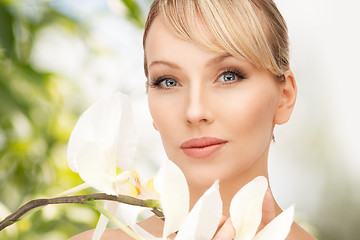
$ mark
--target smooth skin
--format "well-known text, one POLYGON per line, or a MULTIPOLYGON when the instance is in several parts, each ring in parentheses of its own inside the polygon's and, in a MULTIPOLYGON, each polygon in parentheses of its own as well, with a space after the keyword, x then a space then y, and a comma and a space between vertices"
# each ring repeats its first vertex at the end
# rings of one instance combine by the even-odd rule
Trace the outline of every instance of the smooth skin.
MULTIPOLYGON (((267 70, 259 69, 246 60, 234 57, 224 53, 209 52, 194 43, 177 38, 167 26, 161 14, 154 20, 147 37, 145 44, 145 52, 147 59, 149 85, 148 92, 148 101, 155 128, 159 131, 168 158, 176 163, 183 171, 189 184, 192 207, 204 192, 216 179, 220 179, 220 190, 223 202, 223 213, 225 218, 229 218, 229 208, 231 200, 238 190, 257 176, 262 175, 268 178, 268 153, 274 126, 286 123, 289 119, 295 104, 297 91, 295 80, 292 72, 289 70, 284 74, 285 82, 281 83, 267 70), (189 157, 185 154, 180 147, 182 143, 192 138, 199 138, 204 137, 215 137, 226 141, 225 145, 218 151, 207 158, 197 159, 189 157)), ((267 199, 263 212, 264 216, 261 228, 282 211, 270 193, 267 199)), ((288 239, 315 239, 294 223, 288 239)), ((234 233, 232 225, 226 222, 216 236, 217 239, 233 239, 234 233)))
MULTIPOLYGON (((160 14, 153 22, 145 43, 145 53, 147 57, 148 77, 148 101, 155 128, 159 131, 167 156, 179 166, 187 178, 190 192, 190 202, 191 208, 205 191, 218 178, 220 182, 220 190, 223 202, 223 220, 214 239, 230 240, 234 238, 235 231, 229 218, 229 208, 231 200, 238 190, 257 176, 261 175, 268 178, 268 153, 274 126, 286 123, 289 119, 295 104, 297 89, 293 74, 289 69, 284 76, 285 82, 281 83, 267 70, 259 69, 246 60, 234 57, 224 53, 210 52, 191 42, 177 38, 166 25, 160 14), (222 148, 209 156, 204 158, 192 158, 186 155, 179 146, 190 138, 213 137, 227 141, 222 148)), ((263 206, 263 216, 259 231, 275 217, 282 212, 269 189, 265 196, 263 206)), ((316 239, 294 222, 287 240, 309 240, 316 239)), ((159 238, 162 232, 162 221, 153 217, 139 224, 159 238)), ((119 230, 107 230, 102 239, 129 239, 119 230)), ((88 231, 71 239, 90 239, 93 231, 88 231)))

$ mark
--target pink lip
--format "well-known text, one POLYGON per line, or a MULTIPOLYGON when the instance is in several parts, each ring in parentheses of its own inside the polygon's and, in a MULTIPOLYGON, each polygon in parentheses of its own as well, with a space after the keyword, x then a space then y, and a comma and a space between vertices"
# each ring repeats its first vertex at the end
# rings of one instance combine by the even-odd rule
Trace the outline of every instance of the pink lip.
POLYGON ((187 141, 183 143, 180 147, 186 155, 192 158, 204 158, 208 157, 221 149, 227 142, 227 141, 221 139, 209 137, 204 137, 200 138, 194 138, 187 141))

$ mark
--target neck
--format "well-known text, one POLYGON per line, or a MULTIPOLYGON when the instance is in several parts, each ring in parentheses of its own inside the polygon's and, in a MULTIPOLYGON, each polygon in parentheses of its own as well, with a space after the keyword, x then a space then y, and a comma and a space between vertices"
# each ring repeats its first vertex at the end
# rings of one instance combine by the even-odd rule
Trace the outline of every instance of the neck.
MULTIPOLYGON (((267 163, 268 159, 269 146, 264 153, 245 171, 240 174, 234 178, 221 180, 220 183, 220 193, 222 198, 223 204, 223 215, 228 218, 229 216, 229 210, 232 199, 237 192, 245 185, 256 177, 259 176, 265 176, 268 180, 268 167, 267 163)), ((207 187, 200 186, 196 186, 189 183, 190 197, 190 207, 192 208, 198 200, 207 189, 207 187)), ((281 210, 274 200, 275 204, 276 213, 282 212, 281 210)))

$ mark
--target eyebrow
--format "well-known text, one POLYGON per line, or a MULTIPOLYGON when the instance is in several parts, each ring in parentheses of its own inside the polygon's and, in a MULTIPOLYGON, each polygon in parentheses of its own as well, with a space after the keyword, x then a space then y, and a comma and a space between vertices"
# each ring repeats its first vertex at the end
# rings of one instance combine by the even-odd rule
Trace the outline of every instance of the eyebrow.
MULTIPOLYGON (((232 55, 228 54, 221 54, 223 55, 217 56, 211 59, 207 62, 205 66, 208 67, 212 65, 214 65, 219 63, 225 60, 226 58, 233 57, 232 55)), ((181 69, 181 67, 174 63, 167 61, 159 60, 157 60, 150 63, 149 68, 153 66, 154 65, 165 65, 170 67, 174 69, 181 69)))
POLYGON ((207 62, 205 66, 208 67, 212 65, 218 64, 219 63, 225 60, 226 58, 233 57, 232 55, 228 54, 222 54, 222 55, 215 57, 211 59, 207 62))
POLYGON ((158 60, 156 61, 151 62, 151 65, 150 63, 149 68, 154 65, 165 65, 175 69, 181 69, 177 64, 166 61, 158 60))

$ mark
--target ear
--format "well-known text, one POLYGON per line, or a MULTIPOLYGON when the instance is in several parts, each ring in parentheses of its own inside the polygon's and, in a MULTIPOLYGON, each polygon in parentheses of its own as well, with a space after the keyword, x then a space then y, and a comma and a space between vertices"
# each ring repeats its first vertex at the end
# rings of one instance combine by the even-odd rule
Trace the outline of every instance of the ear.
POLYGON ((158 131, 158 129, 154 121, 153 122, 153 126, 156 131, 158 131))
POLYGON ((294 76, 291 70, 290 69, 286 71, 284 75, 285 79, 285 83, 281 86, 279 104, 274 117, 274 123, 280 125, 285 123, 289 120, 293 110, 296 100, 297 92, 297 88, 294 76))

